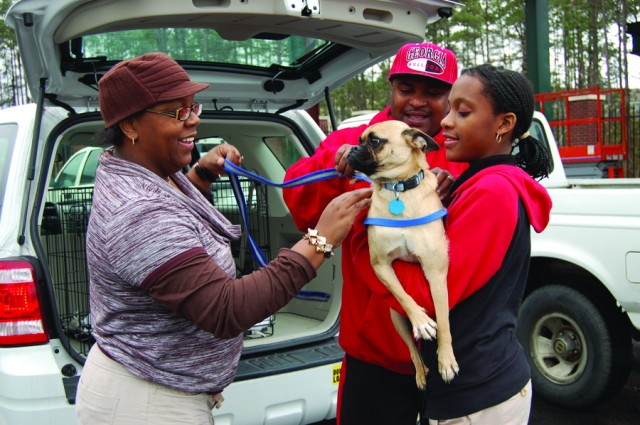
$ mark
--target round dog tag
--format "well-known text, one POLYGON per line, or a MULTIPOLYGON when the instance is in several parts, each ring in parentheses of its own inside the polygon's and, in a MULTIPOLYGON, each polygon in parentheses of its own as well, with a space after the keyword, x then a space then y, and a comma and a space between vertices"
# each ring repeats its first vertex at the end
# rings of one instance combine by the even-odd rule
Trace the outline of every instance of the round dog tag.
POLYGON ((395 215, 399 215, 403 212, 405 207, 403 201, 397 198, 390 201, 389 205, 389 209, 391 213, 395 215))

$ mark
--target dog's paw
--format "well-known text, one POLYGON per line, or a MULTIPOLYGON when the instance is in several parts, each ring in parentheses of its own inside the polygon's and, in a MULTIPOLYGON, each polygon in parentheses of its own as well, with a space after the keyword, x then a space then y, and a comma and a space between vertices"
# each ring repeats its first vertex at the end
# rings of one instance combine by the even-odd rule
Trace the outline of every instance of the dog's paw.
POLYGON ((453 347, 449 344, 439 341, 439 344, 437 350, 438 366, 438 370, 442 378, 445 383, 450 383, 459 372, 459 366, 453 352, 453 347))
POLYGON ((437 330, 437 323, 427 315, 423 307, 416 310, 409 314, 409 319, 412 326, 414 339, 434 340, 436 338, 437 330))
POLYGON ((419 353, 416 352, 417 356, 412 355, 412 360, 414 364, 416 371, 416 384, 419 390, 424 390, 426 387, 426 377, 429 369, 425 366, 419 353))
POLYGON ((413 334, 415 339, 433 340, 436 338, 437 330, 437 326, 435 322, 427 322, 417 326, 413 328, 413 334))
POLYGON ((449 383, 458 375, 459 371, 459 366, 455 362, 451 364, 445 365, 439 362, 439 372, 442 378, 445 383, 449 383))

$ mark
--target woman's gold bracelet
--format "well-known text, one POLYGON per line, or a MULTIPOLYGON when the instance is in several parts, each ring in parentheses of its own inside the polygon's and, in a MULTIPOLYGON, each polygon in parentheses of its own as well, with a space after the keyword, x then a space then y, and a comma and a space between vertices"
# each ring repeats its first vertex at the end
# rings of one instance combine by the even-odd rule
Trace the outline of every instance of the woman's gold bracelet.
POLYGON ((333 245, 326 242, 326 238, 322 236, 318 235, 318 230, 309 228, 307 234, 303 238, 307 240, 310 245, 315 246, 316 252, 323 254, 325 258, 331 258, 333 255, 333 245))

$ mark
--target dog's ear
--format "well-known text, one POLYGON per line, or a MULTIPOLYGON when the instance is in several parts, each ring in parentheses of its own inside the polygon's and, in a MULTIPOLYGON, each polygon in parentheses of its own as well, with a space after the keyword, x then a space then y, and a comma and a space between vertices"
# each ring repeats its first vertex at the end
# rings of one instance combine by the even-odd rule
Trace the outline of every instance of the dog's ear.
POLYGON ((421 149, 425 153, 430 151, 439 150, 440 147, 435 140, 426 134, 419 130, 413 128, 409 128, 402 131, 402 136, 405 137, 411 146, 421 149))

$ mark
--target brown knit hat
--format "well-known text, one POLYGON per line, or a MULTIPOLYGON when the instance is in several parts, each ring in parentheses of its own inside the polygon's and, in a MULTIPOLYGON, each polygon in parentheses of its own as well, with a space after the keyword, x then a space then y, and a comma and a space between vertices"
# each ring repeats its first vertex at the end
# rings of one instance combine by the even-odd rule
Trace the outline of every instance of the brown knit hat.
POLYGON ((154 52, 121 62, 108 71, 99 81, 99 103, 101 112, 106 128, 110 128, 129 116, 148 108, 160 102, 177 99, 194 94, 209 87, 209 84, 191 81, 188 74, 179 64, 164 53, 154 52))

